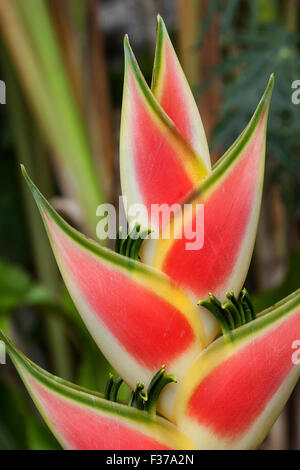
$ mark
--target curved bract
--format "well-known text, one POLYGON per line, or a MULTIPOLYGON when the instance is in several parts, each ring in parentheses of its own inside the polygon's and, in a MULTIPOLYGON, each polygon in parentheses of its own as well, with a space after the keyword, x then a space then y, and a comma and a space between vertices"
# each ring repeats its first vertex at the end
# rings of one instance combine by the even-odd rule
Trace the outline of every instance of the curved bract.
POLYGON ((56 377, 42 369, 25 357, 0 330, 0 339, 5 342, 7 350, 32 398, 44 419, 58 440, 65 449, 82 450, 142 450, 195 449, 193 443, 170 423, 162 418, 154 416, 122 404, 105 400, 102 395, 96 392, 92 392, 56 377))
MULTIPOLYGON (((134 388, 137 377, 147 384, 153 375, 163 364, 180 379, 184 374, 186 368, 207 343, 206 333, 197 309, 188 296, 166 276, 150 267, 104 248, 88 239, 68 225, 54 210, 41 194, 23 168, 23 173, 39 207, 56 259, 71 296, 91 334, 106 357, 123 378, 134 388)), ((201 319, 210 318, 209 314, 201 319)))
POLYGON ((173 47, 165 25, 161 17, 157 17, 157 35, 155 57, 153 69, 152 82, 151 88, 154 95, 161 106, 169 117, 173 121, 180 132, 195 150, 207 169, 208 174, 211 170, 211 164, 208 146, 203 126, 197 105, 173 47))
POLYGON ((151 216, 151 205, 156 204, 167 204, 171 206, 182 201, 207 174, 208 170, 197 153, 179 131, 173 122, 160 105, 148 86, 140 70, 132 51, 127 37, 125 37, 124 45, 125 55, 125 69, 120 140, 120 160, 122 195, 127 198, 128 213, 128 220, 133 219, 135 214, 130 212, 136 204, 143 204, 148 214, 140 213, 139 222, 146 229, 150 226, 157 231, 160 227, 160 221, 151 216))
POLYGON ((261 201, 264 171, 266 130, 268 112, 273 86, 273 77, 271 77, 269 84, 248 126, 210 174, 194 193, 185 201, 187 209, 184 213, 184 217, 174 215, 169 225, 163 229, 154 249, 148 250, 147 243, 142 250, 142 259, 166 273, 171 278, 197 298, 206 297, 210 291, 223 300, 226 292, 232 290, 238 294, 244 282, 249 266, 256 234, 261 201), (199 248, 186 248, 195 241, 187 238, 191 231, 191 226, 197 226, 198 213, 204 209, 204 226, 199 228, 203 229, 204 244, 199 248), (177 237, 181 232, 182 238, 177 237))
POLYGON ((294 360, 295 346, 300 337, 300 289, 275 306, 259 314, 257 319, 218 339, 201 353, 187 374, 178 393, 174 412, 177 425, 194 441, 199 449, 252 449, 257 447, 263 440, 282 410, 300 375, 300 360, 294 360))

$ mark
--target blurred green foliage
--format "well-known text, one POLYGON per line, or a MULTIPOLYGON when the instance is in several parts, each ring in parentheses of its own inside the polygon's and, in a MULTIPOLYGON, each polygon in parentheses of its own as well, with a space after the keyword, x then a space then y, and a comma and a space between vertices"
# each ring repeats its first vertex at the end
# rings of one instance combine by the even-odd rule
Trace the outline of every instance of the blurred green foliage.
MULTIPOLYGON (((58 449, 59 445, 47 427, 33 409, 31 401, 22 388, 16 387, 8 371, 9 365, 1 365, 1 372, 0 387, 1 391, 0 400, 0 450, 11 449, 58 449)), ((51 297, 44 287, 32 281, 27 273, 20 266, 15 266, 0 259, 0 327, 11 335, 13 330, 12 325, 13 314, 20 308, 23 315, 25 306, 36 306, 45 304, 51 302, 51 297)))
POLYGON ((54 450, 61 448, 47 427, 37 414, 33 412, 33 408, 29 398, 26 397, 24 393, 19 392, 17 388, 0 379, 1 396, 0 405, 0 413, 1 417, 0 424, 0 450, 7 450, 11 449, 18 450, 30 449, 35 450, 54 450))
POLYGON ((293 292, 299 288, 300 284, 300 272, 299 268, 300 264, 300 249, 299 249, 292 253, 287 271, 282 283, 269 291, 257 293, 253 298, 253 300, 256 312, 259 312, 272 305, 276 303, 293 292))
POLYGON ((9 259, 15 262, 19 262, 25 265, 29 262, 29 257, 28 246, 29 242, 27 233, 24 229, 25 223, 25 217, 23 211, 21 199, 21 188, 17 185, 13 185, 12 182, 17 180, 17 169, 15 164, 14 157, 12 138, 9 126, 7 124, 7 110, 6 106, 0 106, 0 185, 1 189, 0 194, 0 256, 4 256, 9 259))
POLYGON ((300 105, 293 104, 291 99, 293 81, 300 78, 299 34, 286 19, 284 9, 287 3, 276 0, 237 0, 229 1, 211 0, 205 17, 202 32, 202 39, 205 34, 214 15, 218 15, 220 26, 220 39, 222 51, 222 61, 210 71, 210 78, 198 88, 199 94, 216 78, 222 78, 222 102, 219 121, 214 131, 213 147, 227 149, 247 124, 265 87, 271 73, 275 73, 275 84, 269 116, 267 140, 267 177, 266 184, 278 182, 282 190, 282 195, 291 216, 295 214, 300 192, 300 118, 300 105))

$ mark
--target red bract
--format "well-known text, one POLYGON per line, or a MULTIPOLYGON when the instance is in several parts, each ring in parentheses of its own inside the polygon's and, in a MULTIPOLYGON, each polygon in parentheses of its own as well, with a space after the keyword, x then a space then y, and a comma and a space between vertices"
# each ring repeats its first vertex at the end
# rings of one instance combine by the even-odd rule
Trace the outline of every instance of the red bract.
MULTIPOLYGON (((154 204, 190 204, 183 220, 176 212, 167 225, 156 219, 153 227, 160 238, 145 240, 142 245, 129 239, 119 242, 118 254, 86 238, 62 219, 41 194, 23 168, 23 172, 39 208, 61 273, 82 318, 104 355, 133 390, 129 405, 117 403, 118 380, 109 379, 105 396, 77 387, 45 372, 22 355, 2 332, 0 337, 7 345, 8 351, 33 399, 50 428, 65 448, 82 449, 252 449, 260 444, 281 411, 299 377, 300 365, 292 362, 293 344, 300 336, 300 290, 256 316, 246 290, 239 294, 247 274, 257 229, 263 182, 267 118, 273 85, 273 76, 248 125, 225 155, 211 168, 206 140, 198 110, 163 23, 159 17, 155 61, 151 90, 147 85, 125 37, 125 72, 120 151, 122 190, 130 205, 142 204, 148 209, 154 204), (186 248, 187 237, 178 239, 175 235, 193 227, 199 204, 205 205, 204 246, 192 251, 186 248), (171 238, 164 237, 171 227, 171 238), (156 415, 156 406, 163 417, 156 415), (208 295, 214 293, 221 301, 208 295), (128 256, 134 246, 134 256, 128 256), (197 306, 200 297, 204 300, 197 306)), ((149 229, 149 216, 143 216, 137 230, 149 229)))

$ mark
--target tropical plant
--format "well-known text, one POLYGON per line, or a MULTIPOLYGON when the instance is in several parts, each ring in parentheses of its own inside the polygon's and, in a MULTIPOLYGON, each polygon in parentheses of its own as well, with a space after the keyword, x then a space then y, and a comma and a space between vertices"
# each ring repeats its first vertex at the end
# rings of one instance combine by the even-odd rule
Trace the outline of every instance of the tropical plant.
POLYGON ((169 222, 150 220, 159 239, 149 237, 149 220, 145 215, 133 229, 140 237, 118 235, 114 252, 88 239, 65 222, 50 205, 22 168, 24 176, 37 203, 62 275, 82 318, 101 350, 132 390, 128 405, 117 400, 122 378, 109 377, 104 395, 67 382, 50 374, 27 359, 1 331, 0 337, 34 401, 51 430, 65 448, 84 449, 245 449, 258 447, 283 408, 300 375, 299 360, 292 360, 296 342, 300 335, 300 289, 261 313, 255 314, 248 292, 242 288, 249 265, 257 227, 263 182, 267 117, 274 80, 272 76, 250 122, 235 142, 212 169, 210 165, 208 149, 200 116, 163 23, 159 16, 153 79, 150 90, 141 73, 126 37, 125 42, 125 73, 120 146, 122 190, 130 206, 141 202, 148 209, 154 204, 189 204, 183 219, 176 210, 169 222), (205 209, 204 244, 200 250, 186 250, 186 243, 193 241, 189 235, 203 204, 205 209))

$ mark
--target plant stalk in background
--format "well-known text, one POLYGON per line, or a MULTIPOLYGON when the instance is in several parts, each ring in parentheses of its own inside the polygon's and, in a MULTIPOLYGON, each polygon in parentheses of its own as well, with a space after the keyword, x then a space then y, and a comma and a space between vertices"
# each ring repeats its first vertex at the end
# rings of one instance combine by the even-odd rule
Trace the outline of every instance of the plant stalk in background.
MULTIPOLYGON (((7 47, 10 51, 23 88, 42 132, 52 152, 54 162, 58 172, 61 183, 67 195, 75 198, 82 211, 82 220, 89 232, 94 236, 96 221, 96 209, 106 198, 102 183, 107 175, 99 176, 95 160, 93 156, 89 130, 85 122, 85 112, 80 105, 78 96, 82 91, 79 84, 83 82, 83 77, 75 75, 85 68, 72 67, 73 76, 70 78, 70 60, 68 71, 64 65, 63 56, 66 51, 66 44, 72 43, 74 47, 77 40, 73 37, 71 28, 65 28, 64 39, 61 44, 57 37, 51 12, 48 2, 37 0, 29 0, 28 2, 3 0, 0 4, 0 25, 7 47)), ((112 142, 108 142, 101 148, 106 151, 112 142)), ((94 116, 94 120, 99 119, 99 115, 94 116)), ((55 6, 51 4, 51 9, 55 10, 55 6)), ((104 81, 101 87, 106 87, 104 81)), ((111 150, 108 158, 113 154, 111 150)), ((94 129, 97 124, 93 122, 94 129)), ((75 48, 73 52, 76 58, 75 48)))

